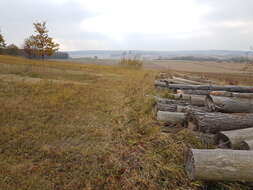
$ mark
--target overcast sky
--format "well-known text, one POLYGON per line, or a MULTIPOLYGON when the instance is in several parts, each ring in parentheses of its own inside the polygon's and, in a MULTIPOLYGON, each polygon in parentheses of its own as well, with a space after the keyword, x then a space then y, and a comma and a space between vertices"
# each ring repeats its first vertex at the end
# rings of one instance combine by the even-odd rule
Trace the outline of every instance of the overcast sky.
POLYGON ((51 35, 61 46, 61 50, 99 50, 103 49, 108 50, 128 49, 143 50, 197 50, 216 49, 239 50, 246 50, 253 45, 253 0, 0 0, 0 29, 8 44, 13 43, 21 46, 24 39, 33 33, 33 27, 32 23, 38 21, 47 21, 47 25, 51 35))

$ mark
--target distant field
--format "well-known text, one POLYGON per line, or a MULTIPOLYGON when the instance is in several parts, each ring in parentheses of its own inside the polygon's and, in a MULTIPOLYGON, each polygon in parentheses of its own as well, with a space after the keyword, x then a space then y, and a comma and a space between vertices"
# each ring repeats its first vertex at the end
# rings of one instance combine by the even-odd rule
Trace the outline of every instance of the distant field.
MULTIPOLYGON (((201 72, 220 73, 246 73, 243 70, 245 66, 245 64, 239 63, 225 63, 209 62, 189 61, 176 61, 170 60, 166 61, 158 60, 153 60, 155 61, 151 61, 147 62, 150 63, 159 67, 163 67, 167 69, 175 71, 192 72, 201 72)), ((247 72, 253 72, 253 64, 252 66, 248 68, 247 72)))
MULTIPOLYGON (((245 68, 245 64, 241 63, 234 63, 220 62, 222 63, 203 61, 204 62, 198 61, 190 61, 170 60, 145 60, 144 62, 145 67, 149 68, 160 69, 165 69, 174 71, 189 72, 200 72, 221 73, 245 73, 252 72, 253 74, 253 65, 249 66, 246 71, 245 68)), ((99 60, 84 58, 77 58, 73 59, 70 59, 70 61, 87 64, 88 63, 92 63, 104 65, 114 65, 116 64, 120 61, 116 59, 97 59, 99 60)))
MULTIPOLYGON (((144 67, 150 69, 159 70, 165 72, 184 73, 189 75, 193 75, 200 76, 206 79, 210 79, 222 84, 234 84, 249 85, 253 85, 253 65, 249 65, 247 68, 245 64, 239 63, 231 63, 223 62, 219 63, 215 62, 210 62, 190 61, 156 60, 144 61, 144 67)), ((84 58, 79 58, 70 60, 78 63, 89 64, 87 63, 102 65, 116 65, 120 60, 95 60, 84 58)))

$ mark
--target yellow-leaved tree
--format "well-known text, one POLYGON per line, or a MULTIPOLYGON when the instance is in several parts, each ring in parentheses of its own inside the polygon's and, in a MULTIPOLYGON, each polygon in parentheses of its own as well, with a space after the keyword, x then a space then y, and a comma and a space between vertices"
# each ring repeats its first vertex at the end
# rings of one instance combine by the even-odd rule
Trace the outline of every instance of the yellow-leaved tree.
POLYGON ((44 60, 45 56, 50 56, 52 55, 59 50, 59 44, 55 43, 52 38, 48 36, 48 31, 46 28, 46 22, 38 22, 33 24, 35 29, 35 33, 37 34, 31 36, 27 39, 25 41, 24 49, 25 51, 29 56, 40 57, 44 60))

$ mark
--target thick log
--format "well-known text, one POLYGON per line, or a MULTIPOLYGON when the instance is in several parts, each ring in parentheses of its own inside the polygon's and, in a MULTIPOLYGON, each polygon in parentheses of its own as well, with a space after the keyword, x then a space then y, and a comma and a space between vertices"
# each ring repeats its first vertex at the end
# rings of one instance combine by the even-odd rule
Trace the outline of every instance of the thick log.
POLYGON ((165 104, 157 102, 155 105, 155 109, 157 113, 159 111, 176 112, 181 112, 185 113, 193 111, 198 112, 205 112, 208 110, 204 107, 201 107, 189 105, 176 104, 172 103, 174 104, 165 104))
POLYGON ((251 140, 247 140, 243 141, 241 145, 241 149, 246 150, 253 150, 253 139, 251 140))
POLYGON ((173 98, 180 100, 184 100, 183 101, 189 102, 189 104, 196 106, 205 106, 205 101, 206 97, 201 95, 197 95, 181 94, 175 94, 174 93, 173 98))
POLYGON ((157 120, 160 121, 165 122, 167 124, 183 124, 181 125, 186 126, 186 114, 184 113, 174 112, 170 112, 158 111, 157 114, 157 120))
POLYGON ((171 99, 163 98, 155 96, 152 96, 155 100, 157 103, 166 104, 171 104, 184 105, 188 105, 190 104, 182 100, 171 99))
POLYGON ((155 110, 160 111, 175 112, 177 112, 177 104, 166 104, 156 103, 155 108, 155 110))
POLYGON ((206 90, 177 90, 177 94, 182 94, 197 95, 208 95, 210 91, 206 90))
POLYGON ((220 149, 210 150, 204 150, 192 149, 187 152, 185 167, 186 172, 189 178, 193 180, 217 181, 238 181, 253 182, 253 151, 237 150, 224 150, 220 149))
POLYGON ((253 86, 228 86, 210 85, 190 85, 178 84, 174 84, 158 83, 158 82, 154 85, 161 87, 169 89, 178 90, 178 89, 185 90, 202 90, 219 91, 227 91, 232 92, 249 93, 253 93, 253 86))
POLYGON ((227 113, 253 113, 253 103, 252 103, 248 101, 242 101, 242 100, 225 97, 218 97, 207 95, 205 101, 206 101, 205 105, 206 105, 209 111, 215 111, 227 113))
POLYGON ((240 149, 241 145, 242 147, 242 142, 246 140, 252 140, 253 138, 253 128, 248 128, 246 129, 235 130, 229 131, 223 131, 218 134, 217 139, 218 137, 219 148, 225 148, 240 149))
POLYGON ((198 112, 197 112, 194 111, 192 112, 187 113, 187 118, 188 124, 191 129, 195 131, 199 131, 207 133, 213 133, 213 134, 217 133, 221 131, 225 131, 232 130, 249 128, 253 127, 253 114, 237 115, 221 113, 198 112))
POLYGON ((237 98, 248 99, 253 99, 253 93, 237 93, 233 92, 221 91, 212 91, 208 94, 215 96, 231 97, 237 98))
POLYGON ((159 81, 166 83, 167 84, 188 84, 181 81, 179 81, 172 79, 163 79, 159 81))
POLYGON ((179 105, 177 105, 177 112, 180 112, 187 113, 189 112, 204 113, 209 111, 204 107, 201 107, 189 105, 185 106, 179 105))

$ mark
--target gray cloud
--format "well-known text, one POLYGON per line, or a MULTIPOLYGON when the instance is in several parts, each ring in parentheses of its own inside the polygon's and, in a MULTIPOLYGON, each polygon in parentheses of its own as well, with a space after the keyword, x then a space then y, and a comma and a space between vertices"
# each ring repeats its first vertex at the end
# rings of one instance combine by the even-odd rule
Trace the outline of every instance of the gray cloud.
POLYGON ((62 47, 66 49, 133 49, 166 50, 177 50, 216 49, 248 49, 253 43, 253 16, 252 12, 253 4, 253 0, 196 0, 199 4, 209 7, 210 12, 201 18, 201 26, 198 31, 183 33, 154 34, 130 32, 123 39, 118 41, 107 36, 102 32, 88 32, 81 28, 82 21, 97 15, 89 10, 85 10, 78 2, 77 0, 67 1, 60 3, 56 3, 51 0, 0 0, 0 28, 7 42, 21 45, 24 39, 33 33, 33 27, 32 23, 36 21, 47 21, 49 30, 51 36, 57 39, 62 43, 62 47))
POLYGON ((69 1, 65 3, 52 3, 48 0, 41 1, 27 0, 18 1, 20 0, 0 0, 1 11, 0 12, 0 27, 8 43, 15 43, 21 45, 26 37, 30 36, 33 32, 33 22, 42 21, 46 21, 51 35, 56 38, 64 39, 69 40, 81 40, 82 38, 97 39, 101 39, 101 35, 94 33, 85 33, 80 30, 80 23, 85 19, 94 16, 93 13, 83 9, 78 3, 73 1, 69 1))

